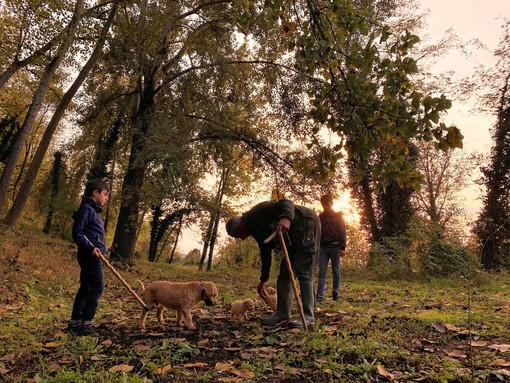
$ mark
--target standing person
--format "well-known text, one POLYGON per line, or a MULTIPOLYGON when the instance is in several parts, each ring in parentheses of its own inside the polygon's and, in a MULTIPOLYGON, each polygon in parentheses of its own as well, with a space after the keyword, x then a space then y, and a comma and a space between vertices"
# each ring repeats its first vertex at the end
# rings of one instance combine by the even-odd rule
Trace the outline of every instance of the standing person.
POLYGON ((321 204, 323 208, 323 212, 319 214, 322 229, 321 233, 319 263, 319 272, 317 293, 316 298, 317 302, 322 302, 324 299, 324 294, 326 279, 326 275, 329 261, 331 260, 332 271, 333 275, 333 286, 332 297, 336 302, 339 298, 340 274, 340 258, 345 254, 346 242, 346 227, 342 213, 333 211, 333 197, 329 194, 321 196, 321 204))
MULTIPOLYGON (((320 221, 316 213, 305 207, 296 205, 287 199, 259 203, 243 214, 229 219, 226 224, 227 233, 232 237, 244 239, 252 235, 260 248, 261 270, 260 282, 257 287, 257 291, 260 296, 264 295, 265 284, 269 278, 272 259, 272 250, 279 244, 278 235, 265 245, 264 240, 276 231, 283 233, 293 271, 299 281, 302 301, 306 323, 313 325, 314 321, 314 286, 313 273, 317 258, 320 244, 320 221)), ((282 260, 277 281, 277 308, 274 314, 261 320, 263 324, 274 325, 290 319, 291 306, 294 296, 292 284, 285 260, 282 260)), ((302 319, 289 322, 289 327, 303 327, 302 319)))
POLYGON ((103 207, 108 201, 110 191, 108 185, 105 181, 96 179, 87 182, 82 202, 78 210, 73 213, 73 221, 72 236, 78 247, 77 259, 80 267, 80 286, 75 297, 70 321, 67 330, 75 335, 99 337, 92 325, 92 321, 95 315, 100 297, 104 289, 104 280, 101 256, 107 250, 104 226, 99 214, 103 211, 103 207))

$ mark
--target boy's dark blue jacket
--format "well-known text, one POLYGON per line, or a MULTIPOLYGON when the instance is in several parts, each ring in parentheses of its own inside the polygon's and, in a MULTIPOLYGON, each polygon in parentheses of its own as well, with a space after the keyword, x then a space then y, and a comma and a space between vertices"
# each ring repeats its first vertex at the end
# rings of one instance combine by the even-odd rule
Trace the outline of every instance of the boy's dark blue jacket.
POLYGON ((104 254, 107 250, 104 225, 99 215, 103 210, 102 207, 90 199, 84 199, 77 211, 73 213, 73 218, 74 222, 72 230, 72 236, 78 247, 79 252, 91 253, 96 246, 104 254))

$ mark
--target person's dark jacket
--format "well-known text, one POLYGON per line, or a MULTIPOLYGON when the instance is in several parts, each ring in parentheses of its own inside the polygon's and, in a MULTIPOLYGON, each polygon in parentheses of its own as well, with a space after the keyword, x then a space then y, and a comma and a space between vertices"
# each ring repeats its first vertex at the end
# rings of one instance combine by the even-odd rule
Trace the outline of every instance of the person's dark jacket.
POLYGON ((318 215, 321 221, 321 247, 340 247, 341 250, 345 250, 346 246, 346 227, 344 219, 342 213, 331 210, 329 211, 324 211, 318 215))
POLYGON ((256 205, 247 212, 243 214, 243 220, 245 224, 250 230, 253 237, 259 245, 261 260, 261 273, 260 280, 265 282, 269 279, 272 257, 272 249, 276 247, 279 243, 278 237, 273 238, 269 243, 264 244, 264 240, 276 231, 278 221, 283 218, 287 219, 291 222, 288 234, 285 234, 287 250, 291 256, 294 250, 309 247, 313 253, 315 244, 313 240, 309 240, 307 233, 304 229, 304 220, 308 219, 312 219, 317 216, 312 210, 295 204, 289 200, 281 199, 283 200, 263 202, 256 205))
POLYGON ((72 235, 73 239, 78 246, 78 253, 91 253, 96 246, 103 254, 107 250, 104 225, 99 215, 104 209, 91 199, 84 199, 77 211, 73 213, 74 224, 73 222, 72 235))

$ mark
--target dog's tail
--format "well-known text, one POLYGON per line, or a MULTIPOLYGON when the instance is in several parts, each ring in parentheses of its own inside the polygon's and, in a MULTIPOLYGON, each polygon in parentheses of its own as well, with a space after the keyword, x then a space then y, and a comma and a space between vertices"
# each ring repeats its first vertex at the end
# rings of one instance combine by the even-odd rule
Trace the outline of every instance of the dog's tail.
POLYGON ((142 281, 141 280, 137 280, 138 284, 139 283, 141 287, 141 292, 143 293, 145 291, 145 287, 142 281))

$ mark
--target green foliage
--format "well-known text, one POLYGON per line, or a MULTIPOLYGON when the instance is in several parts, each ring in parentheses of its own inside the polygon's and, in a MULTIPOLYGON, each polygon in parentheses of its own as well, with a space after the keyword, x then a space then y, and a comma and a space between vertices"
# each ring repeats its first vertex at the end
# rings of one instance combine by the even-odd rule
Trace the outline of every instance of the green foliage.
POLYGON ((474 254, 462 247, 447 240, 439 238, 433 238, 427 245, 423 252, 419 256, 420 271, 428 276, 435 277, 445 277, 454 275, 465 276, 471 276, 475 271, 479 269, 479 262, 474 254))
POLYGON ((251 237, 242 241, 233 239, 229 239, 225 245, 220 250, 218 254, 219 255, 219 259, 215 267, 227 270, 239 270, 249 268, 256 268, 260 267, 260 251, 256 242, 251 237))
POLYGON ((384 237, 380 243, 375 243, 372 247, 369 253, 367 266, 370 271, 372 271, 377 278, 385 280, 390 279, 409 279, 412 275, 411 260, 413 257, 413 253, 410 248, 409 243, 409 238, 405 235, 391 237, 384 237))

